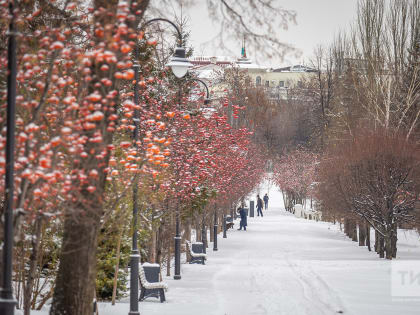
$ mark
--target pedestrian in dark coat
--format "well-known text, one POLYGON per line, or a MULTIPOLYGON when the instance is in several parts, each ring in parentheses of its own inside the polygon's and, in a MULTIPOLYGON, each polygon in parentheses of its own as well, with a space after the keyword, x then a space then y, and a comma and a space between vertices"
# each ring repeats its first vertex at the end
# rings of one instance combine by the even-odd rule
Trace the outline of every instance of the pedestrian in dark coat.
POLYGON ((263 200, 259 197, 261 196, 257 195, 257 217, 258 215, 259 217, 260 213, 263 218, 262 208, 263 210, 263 200))
POLYGON ((265 210, 267 210, 268 206, 268 202, 269 198, 267 194, 268 193, 266 193, 263 198, 265 207, 265 210))
POLYGON ((247 220, 247 216, 246 211, 243 207, 239 207, 237 211, 238 211, 239 214, 241 219, 240 220, 240 228, 237 230, 242 230, 243 227, 246 232, 247 220))

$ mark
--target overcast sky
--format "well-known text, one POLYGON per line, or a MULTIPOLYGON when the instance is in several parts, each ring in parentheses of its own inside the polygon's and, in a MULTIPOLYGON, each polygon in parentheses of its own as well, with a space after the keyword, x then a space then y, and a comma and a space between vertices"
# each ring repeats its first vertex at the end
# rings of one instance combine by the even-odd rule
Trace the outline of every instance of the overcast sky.
MULTIPOLYGON (((274 0, 280 5, 286 9, 296 10, 297 14, 297 25, 291 25, 287 31, 280 30, 276 37, 299 49, 302 53, 300 57, 296 57, 292 55, 288 56, 285 60, 260 60, 253 51, 248 51, 248 56, 259 63, 268 66, 288 65, 298 63, 311 57, 315 46, 319 44, 329 44, 339 29, 348 29, 349 24, 353 21, 356 15, 357 0, 274 0)), ((217 33, 217 26, 209 18, 207 14, 206 0, 196 0, 196 5, 188 9, 183 13, 189 16, 190 20, 191 36, 191 42, 197 55, 231 55, 231 53, 221 50, 217 47, 205 43, 209 38, 213 38, 217 33)), ((239 57, 241 49, 241 42, 230 42, 228 45, 230 49, 236 53, 235 57, 239 57)))

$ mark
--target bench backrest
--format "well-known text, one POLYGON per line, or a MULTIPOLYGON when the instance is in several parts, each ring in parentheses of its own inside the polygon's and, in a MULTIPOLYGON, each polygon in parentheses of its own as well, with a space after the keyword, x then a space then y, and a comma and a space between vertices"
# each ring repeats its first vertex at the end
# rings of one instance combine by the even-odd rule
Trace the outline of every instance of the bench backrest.
POLYGON ((304 212, 303 206, 300 204, 295 204, 294 206, 295 216, 300 217, 303 215, 303 210, 304 212))
POLYGON ((226 221, 229 222, 233 222, 233 218, 229 215, 226 216, 226 221))
POLYGON ((191 248, 194 253, 204 253, 203 248, 203 243, 200 243, 199 242, 191 244, 192 247, 191 248))
POLYGON ((151 283, 156 282, 160 282, 160 266, 157 264, 143 264, 142 266, 143 268, 146 280, 151 283))

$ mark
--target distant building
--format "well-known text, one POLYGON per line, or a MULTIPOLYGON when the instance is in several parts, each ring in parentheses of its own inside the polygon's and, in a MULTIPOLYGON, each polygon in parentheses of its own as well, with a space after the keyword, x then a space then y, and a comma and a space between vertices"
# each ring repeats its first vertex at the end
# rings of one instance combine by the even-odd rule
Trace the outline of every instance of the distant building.
POLYGON ((208 82, 214 94, 220 95, 224 89, 220 84, 224 85, 221 81, 224 71, 231 68, 238 68, 246 72, 256 87, 260 86, 269 92, 270 98, 275 99, 286 99, 288 94, 288 89, 294 87, 299 87, 303 80, 317 73, 317 70, 311 68, 304 65, 295 65, 286 67, 270 68, 253 63, 251 59, 247 58, 246 51, 245 42, 243 42, 241 53, 241 57, 235 60, 234 58, 223 56, 215 57, 194 57, 189 60, 194 66, 193 70, 195 71, 198 77, 208 82))

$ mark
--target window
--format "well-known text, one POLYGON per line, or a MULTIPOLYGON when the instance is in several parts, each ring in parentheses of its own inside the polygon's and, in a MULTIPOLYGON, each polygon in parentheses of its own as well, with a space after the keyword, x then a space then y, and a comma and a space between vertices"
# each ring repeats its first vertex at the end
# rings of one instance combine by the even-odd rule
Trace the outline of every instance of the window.
POLYGON ((279 81, 279 87, 284 87, 284 81, 279 81))
POLYGON ((261 85, 261 78, 262 77, 258 76, 256 78, 256 85, 259 86, 261 85))
POLYGON ((269 87, 269 81, 265 81, 265 86, 268 87, 269 87))

